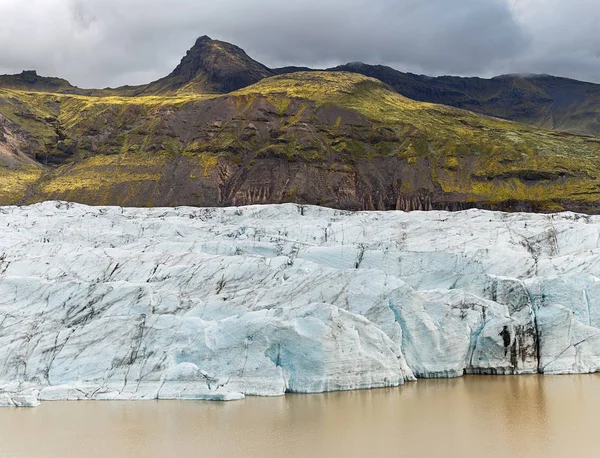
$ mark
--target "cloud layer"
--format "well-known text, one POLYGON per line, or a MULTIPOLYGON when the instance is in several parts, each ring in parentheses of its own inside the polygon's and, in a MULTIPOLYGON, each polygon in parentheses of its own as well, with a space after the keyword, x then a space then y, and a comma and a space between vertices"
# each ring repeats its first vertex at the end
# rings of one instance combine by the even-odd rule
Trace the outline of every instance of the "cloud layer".
POLYGON ((41 74, 65 77, 81 87, 100 87, 149 82, 169 73, 198 36, 204 34, 240 45, 253 57, 269 66, 296 65, 323 67, 354 61, 386 64, 402 70, 435 75, 446 74, 491 76, 502 73, 547 73, 600 82, 600 4, 595 0, 422 0, 292 0, 284 2, 279 0, 55 0, 0 0, 0 16, 3 20, 0 30, 0 73, 17 73, 24 69, 37 69, 41 74))

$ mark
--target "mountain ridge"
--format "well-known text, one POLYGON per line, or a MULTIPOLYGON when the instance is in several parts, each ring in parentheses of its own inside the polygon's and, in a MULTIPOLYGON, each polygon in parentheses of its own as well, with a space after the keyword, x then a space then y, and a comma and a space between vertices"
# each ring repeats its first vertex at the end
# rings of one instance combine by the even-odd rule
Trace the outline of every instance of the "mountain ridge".
POLYGON ((8 75, 0 75, 0 88, 14 89, 28 91, 51 92, 76 93, 81 90, 74 86, 68 81, 64 79, 55 77, 46 77, 38 75, 37 71, 33 70, 23 70, 20 74, 8 75))
POLYGON ((255 83, 274 74, 267 67, 252 59, 240 47, 218 40, 213 40, 206 35, 199 38, 174 70, 167 76, 145 86, 139 95, 158 95, 181 90, 190 92, 211 93, 228 93, 255 83))
POLYGON ((332 68, 333 71, 349 71, 376 78, 390 85, 399 93, 415 100, 454 106, 487 115, 508 119, 538 127, 586 135, 596 136, 600 135, 600 85, 576 80, 548 75, 501 75, 491 78, 443 76, 433 77, 400 72, 390 67, 355 63, 332 68))
MULTIPOLYGON (((458 210, 475 207, 489 209, 551 212, 565 210, 600 213, 600 139, 538 128, 445 105, 422 102, 400 95, 389 83, 354 72, 303 71, 269 76, 233 92, 219 93, 228 84, 240 85, 236 75, 253 78, 261 77, 246 69, 265 70, 234 46, 212 75, 221 83, 213 85, 208 75, 215 61, 203 57, 214 55, 219 63, 221 48, 198 57, 190 51, 174 76, 188 74, 183 80, 171 79, 160 83, 164 94, 147 93, 137 96, 113 90, 90 94, 42 92, 0 88, 0 204, 25 204, 48 200, 65 200, 94 205, 151 206, 224 206, 291 202, 354 210, 458 210), (191 76, 199 76, 198 87, 208 83, 214 92, 185 90, 191 76)), ((202 38, 196 50, 215 42, 202 38)))
POLYGON ((0 94, 0 100, 20 101, 11 113, 0 102, 0 112, 23 132, 35 133, 22 137, 22 151, 28 151, 39 166, 8 167, 0 177, 0 187, 10 191, 0 197, 0 204, 64 200, 96 205, 157 206, 222 206, 290 202, 356 210, 411 210, 483 208, 510 210, 553 211, 569 209, 593 213, 600 211, 600 141, 593 138, 543 130, 446 106, 417 102, 399 95, 379 80, 348 72, 303 72, 271 77, 230 94, 194 95, 177 98, 145 97, 89 97, 73 95, 0 94))
POLYGON ((511 74, 499 75, 492 78, 445 76, 434 77, 399 71, 388 66, 353 62, 322 70, 293 66, 271 69, 251 58, 239 47, 226 42, 212 39, 205 35, 197 39, 194 45, 170 74, 153 82, 144 85, 99 89, 79 89, 63 79, 38 77, 35 72, 27 71, 19 75, 0 75, 0 87, 33 91, 67 93, 94 96, 144 96, 153 95, 166 96, 181 93, 228 93, 248 86, 268 77, 302 71, 348 71, 379 79, 404 96, 419 101, 448 105, 487 115, 515 121, 543 128, 585 135, 600 136, 600 84, 543 74, 511 74), (35 73, 38 84, 27 82, 23 75, 35 73))

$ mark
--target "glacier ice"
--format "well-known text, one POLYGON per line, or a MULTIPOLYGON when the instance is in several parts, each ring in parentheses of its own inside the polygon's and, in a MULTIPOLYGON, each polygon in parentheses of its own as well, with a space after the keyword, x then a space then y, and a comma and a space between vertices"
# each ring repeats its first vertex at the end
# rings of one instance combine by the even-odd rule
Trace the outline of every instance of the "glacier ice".
POLYGON ((0 207, 0 406, 35 406, 42 400, 113 399, 239 399, 247 395, 275 396, 290 392, 305 393, 400 385, 417 377, 453 377, 465 374, 583 373, 600 371, 600 217, 568 213, 549 215, 472 210, 461 212, 350 212, 293 204, 223 208, 152 208, 91 207, 63 202, 47 202, 26 207, 0 207))

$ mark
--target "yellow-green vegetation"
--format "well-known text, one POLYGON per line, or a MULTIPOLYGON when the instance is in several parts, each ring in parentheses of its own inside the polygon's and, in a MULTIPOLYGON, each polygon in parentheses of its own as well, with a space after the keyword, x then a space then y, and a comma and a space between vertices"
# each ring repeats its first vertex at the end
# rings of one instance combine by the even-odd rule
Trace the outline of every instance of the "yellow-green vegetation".
POLYGON ((270 94, 267 98, 269 102, 277 111, 280 116, 283 116, 287 110, 291 102, 290 97, 285 94, 270 94))
POLYGON ((146 157, 134 155, 117 155, 113 156, 93 156, 69 166, 70 176, 60 176, 43 185, 43 191, 50 193, 72 190, 76 191, 79 188, 86 188, 108 184, 135 181, 157 181, 160 177, 160 168, 165 165, 166 160, 165 156, 146 157))
MULTIPOLYGON (((33 151, 42 164, 45 156, 65 157, 64 151, 57 150, 58 142, 63 140, 68 148, 74 141, 82 139, 87 134, 95 132, 115 131, 114 135, 109 136, 102 144, 93 145, 80 142, 79 148, 83 153, 98 154, 125 152, 144 152, 144 146, 148 146, 148 141, 159 122, 163 111, 175 110, 188 103, 201 101, 209 97, 199 94, 183 96, 159 96, 119 97, 115 96, 97 97, 21 91, 0 89, 0 113, 20 127, 35 140, 33 151)), ((173 144, 166 143, 163 149, 168 153, 173 151, 173 144)))
MULTIPOLYGON (((201 170, 203 177, 208 177, 210 174, 216 167, 218 165, 219 155, 209 152, 192 153, 186 152, 185 155, 191 159, 190 163, 193 167, 196 163, 201 170)), ((192 178, 199 178, 195 174, 189 177, 192 178)))
POLYGON ((16 170, 11 170, 4 168, 0 168, 0 205, 9 205, 19 203, 24 199, 29 188, 37 182, 41 176, 42 172, 41 168, 37 167, 26 167, 16 170))
POLYGON ((249 87, 238 90, 234 94, 238 95, 247 94, 254 94, 258 93, 263 95, 274 94, 285 95, 304 99, 324 101, 329 98, 337 96, 342 93, 351 94, 355 91, 357 83, 368 81, 372 81, 379 86, 385 87, 385 85, 377 80, 356 74, 343 72, 299 72, 272 77, 265 79, 249 87))
POLYGON ((113 156, 93 156, 71 165, 65 166, 61 173, 40 183, 37 190, 39 194, 48 198, 57 198, 75 201, 81 201, 86 198, 91 198, 90 193, 94 193, 93 201, 100 203, 106 203, 110 201, 109 196, 117 186, 124 185, 122 190, 116 198, 120 200, 118 204, 128 202, 133 196, 131 194, 141 189, 139 185, 148 185, 155 186, 161 178, 161 172, 167 159, 165 156, 145 157, 137 155, 117 155, 113 156))
MULTIPOLYGON (((466 201, 494 204, 510 200, 548 202, 571 199, 592 203, 600 200, 600 139, 543 130, 509 121, 484 116, 451 107, 413 101, 396 93, 377 80, 355 74, 323 72, 319 73, 299 73, 271 78, 237 92, 246 96, 255 93, 265 94, 312 100, 322 107, 335 106, 355 111, 377 125, 389 126, 399 136, 399 141, 382 145, 415 166, 417 157, 426 158, 431 172, 433 184, 438 183, 444 192, 462 194, 466 201)), ((373 158, 373 152, 368 156, 365 144, 344 138, 331 146, 335 150, 348 152, 354 159, 373 158)), ((381 149, 374 155, 385 155, 381 149)), ((340 126, 337 120, 332 130, 340 126)))
POLYGON ((31 135, 34 141, 36 152, 43 152, 55 142, 56 132, 50 120, 53 119, 51 108, 47 104, 44 96, 37 93, 28 93, 17 91, 12 91, 0 89, 0 114, 21 127, 25 131, 31 135))

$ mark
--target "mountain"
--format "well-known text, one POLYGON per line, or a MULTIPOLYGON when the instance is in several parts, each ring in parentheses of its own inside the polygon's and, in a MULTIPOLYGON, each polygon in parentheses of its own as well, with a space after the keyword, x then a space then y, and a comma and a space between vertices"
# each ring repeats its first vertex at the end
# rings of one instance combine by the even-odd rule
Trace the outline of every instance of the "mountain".
POLYGON ((378 79, 389 85, 401 94, 415 100, 453 106, 488 115, 516 121, 548 129, 595 136, 600 136, 600 85, 546 75, 504 75, 489 79, 446 76, 434 78, 422 75, 401 72, 386 66, 357 63, 350 63, 329 70, 354 72, 378 79))
POLYGON ((98 205, 155 206, 220 206, 290 202, 313 204, 345 209, 447 209, 454 210, 475 207, 509 210, 555 211, 565 209, 597 213, 600 194, 600 139, 544 130, 451 107, 414 101, 400 95, 380 81, 350 72, 302 72, 271 77, 229 94, 181 94, 177 96, 99 97, 0 90, 0 112, 6 120, 4 129, 19 145, 0 172, 0 204, 25 203, 56 199, 98 205))
POLYGON ((26 71, 18 75, 0 75, 0 88, 28 91, 66 93, 94 96, 118 95, 123 96, 156 95, 174 95, 178 93, 228 93, 255 83, 267 77, 275 75, 274 71, 252 59, 240 47, 221 41, 213 40, 207 36, 201 36, 183 58, 178 66, 167 76, 151 83, 138 86, 125 86, 114 89, 81 89, 71 85, 68 81, 57 78, 39 77, 35 71, 26 71))
MULTIPOLYGON (((545 75, 504 75, 489 79, 446 76, 434 78, 427 76, 401 72, 387 66, 350 63, 327 70, 357 73, 377 79, 387 84, 400 94, 414 100, 452 106, 487 115, 515 121, 547 129, 600 137, 600 85, 545 75)), ((64 93, 92 96, 141 96, 152 95, 169 96, 191 94, 209 94, 228 93, 251 85, 261 80, 272 76, 313 70, 307 67, 287 67, 271 69, 252 59, 240 47, 204 36, 199 38, 171 74, 154 82, 139 86, 126 86, 114 89, 80 89, 61 79, 40 77, 33 71, 26 71, 19 75, 0 75, 0 88, 45 92, 64 93)))
POLYGON ((479 93, 492 94, 491 85, 523 84, 533 78, 509 77, 486 80, 459 79, 439 89, 446 78, 429 79, 387 69, 378 75, 384 82, 361 74, 370 69, 362 64, 351 64, 356 71, 300 71, 296 68, 270 70, 249 58, 240 48, 202 36, 169 76, 144 86, 99 90, 79 90, 63 80, 39 77, 29 71, 17 78, 8 76, 0 87, 0 204, 30 203, 55 199, 98 205, 153 206, 216 206, 292 202, 358 210, 389 209, 413 210, 482 208, 506 210, 600 212, 600 139, 543 129, 449 106, 413 100, 419 98, 456 99, 455 103, 467 106, 467 87, 480 87, 479 93), (397 93, 410 90, 411 99, 397 93), (463 83, 462 91, 450 88, 463 83))
MULTIPOLYGON (((251 58, 240 48, 234 45, 204 36, 199 38, 171 74, 150 84, 137 88, 133 88, 133 95, 155 95, 170 94, 182 92, 193 93, 227 93, 246 87, 274 74, 271 70, 251 58)), ((130 91, 132 88, 124 88, 130 91)))
POLYGON ((16 75, 0 75, 0 88, 14 89, 18 90, 27 91, 51 92, 70 93, 77 93, 80 91, 77 87, 73 86, 66 80, 59 78, 39 76, 35 70, 28 70, 16 75))

